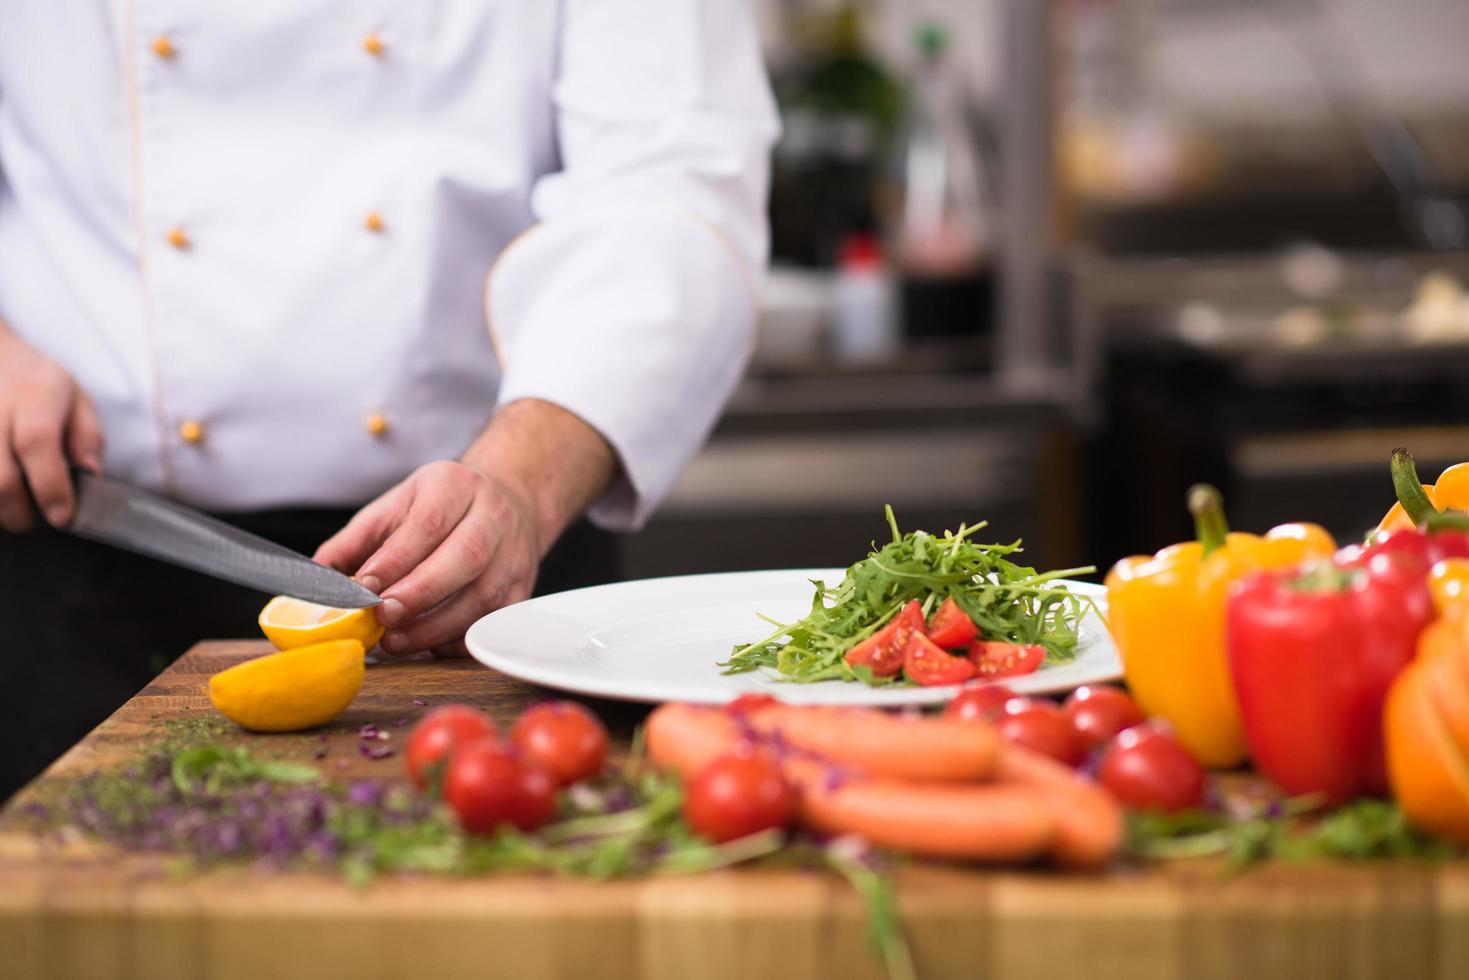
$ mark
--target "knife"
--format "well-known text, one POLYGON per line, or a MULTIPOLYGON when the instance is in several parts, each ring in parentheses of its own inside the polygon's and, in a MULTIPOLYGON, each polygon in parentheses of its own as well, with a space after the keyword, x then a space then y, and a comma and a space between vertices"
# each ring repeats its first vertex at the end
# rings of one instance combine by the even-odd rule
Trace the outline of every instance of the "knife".
POLYGON ((281 594, 337 608, 364 608, 382 601, 372 591, 337 571, 282 546, 173 501, 118 480, 75 469, 78 508, 67 532, 273 594, 281 594))

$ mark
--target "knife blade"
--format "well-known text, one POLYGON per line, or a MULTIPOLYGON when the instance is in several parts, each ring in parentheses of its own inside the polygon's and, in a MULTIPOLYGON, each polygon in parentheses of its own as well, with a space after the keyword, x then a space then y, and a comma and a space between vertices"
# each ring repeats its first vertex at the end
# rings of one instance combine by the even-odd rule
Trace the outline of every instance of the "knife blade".
POLYGON ((376 594, 343 574, 284 547, 181 504, 121 481, 78 470, 76 474, 77 510, 67 532, 273 594, 282 594, 324 605, 342 608, 364 608, 381 602, 376 594))

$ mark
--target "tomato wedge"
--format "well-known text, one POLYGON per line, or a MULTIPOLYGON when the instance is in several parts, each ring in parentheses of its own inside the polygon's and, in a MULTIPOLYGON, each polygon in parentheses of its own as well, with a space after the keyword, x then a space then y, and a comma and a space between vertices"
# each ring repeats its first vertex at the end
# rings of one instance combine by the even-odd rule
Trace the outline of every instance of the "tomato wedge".
POLYGON ((904 655, 910 637, 916 634, 921 635, 924 629, 924 619, 918 600, 911 600, 887 625, 846 652, 845 660, 853 666, 866 665, 871 669, 874 676, 885 677, 894 675, 903 667, 904 655))
POLYGON ((931 619, 927 629, 927 635, 934 643, 946 650, 964 650, 978 637, 978 628, 951 595, 944 600, 931 619))
POLYGON ((967 655, 976 668, 977 676, 987 679, 1010 677, 1034 672, 1045 659, 1045 648, 1038 645, 1024 645, 1001 641, 989 641, 979 640, 970 645, 967 655))
POLYGON ((927 636, 920 632, 910 637, 904 656, 903 667, 908 679, 923 686, 941 686, 961 683, 975 676, 976 666, 963 655, 952 655, 936 644, 927 636))

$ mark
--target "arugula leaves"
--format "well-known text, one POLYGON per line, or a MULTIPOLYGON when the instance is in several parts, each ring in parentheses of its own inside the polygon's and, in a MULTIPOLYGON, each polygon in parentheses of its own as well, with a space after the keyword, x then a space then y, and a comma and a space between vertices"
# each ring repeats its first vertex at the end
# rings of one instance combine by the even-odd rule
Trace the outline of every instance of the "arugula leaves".
POLYGON ((920 600, 925 617, 950 595, 980 629, 982 638, 1043 646, 1051 663, 1074 659, 1080 621, 1093 601, 1052 582, 1059 578, 1095 572, 1094 566, 1039 573, 1010 559, 1022 550, 1021 542, 981 544, 971 538, 987 524, 961 525, 958 531, 935 535, 921 530, 902 534, 890 506, 884 510, 893 539, 847 569, 842 581, 832 588, 817 579, 809 616, 789 625, 764 617, 777 631, 756 642, 735 647, 729 660, 720 663, 728 675, 770 667, 789 682, 808 683, 831 680, 860 681, 873 687, 902 682, 895 677, 877 678, 866 667, 848 665, 843 654, 887 624, 912 599, 920 600))

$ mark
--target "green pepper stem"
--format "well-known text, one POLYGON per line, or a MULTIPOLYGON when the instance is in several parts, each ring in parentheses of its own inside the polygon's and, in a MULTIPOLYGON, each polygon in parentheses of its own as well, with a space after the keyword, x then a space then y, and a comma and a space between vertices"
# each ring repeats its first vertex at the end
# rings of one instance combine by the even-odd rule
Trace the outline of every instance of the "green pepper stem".
POLYGON ((1436 511, 1428 515, 1422 526, 1431 533, 1436 533, 1442 531, 1457 531, 1462 532, 1469 531, 1469 513, 1458 511, 1436 511))
POLYGON ((1437 508, 1425 492, 1416 470, 1415 460, 1408 450, 1400 447, 1393 450, 1390 463, 1391 476, 1397 499, 1414 525, 1421 525, 1431 515, 1437 512, 1437 508))
POLYGON ((1225 544, 1229 530, 1221 493, 1212 485, 1200 483, 1189 488, 1187 499, 1189 510, 1194 519, 1196 534, 1206 556, 1225 544))

